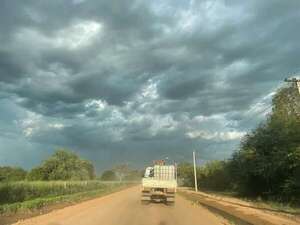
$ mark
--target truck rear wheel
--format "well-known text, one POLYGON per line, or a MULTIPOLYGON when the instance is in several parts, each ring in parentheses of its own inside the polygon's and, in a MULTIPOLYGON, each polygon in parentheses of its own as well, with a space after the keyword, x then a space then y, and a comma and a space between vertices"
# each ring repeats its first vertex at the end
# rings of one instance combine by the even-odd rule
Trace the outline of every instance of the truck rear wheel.
POLYGON ((166 202, 165 200, 166 205, 168 205, 173 206, 175 203, 175 198, 173 197, 170 197, 166 198, 166 202))
POLYGON ((143 205, 147 205, 150 204, 150 200, 141 200, 141 204, 143 205))
POLYGON ((148 193, 143 192, 141 198, 141 203, 144 204, 149 204, 151 201, 151 195, 148 193))

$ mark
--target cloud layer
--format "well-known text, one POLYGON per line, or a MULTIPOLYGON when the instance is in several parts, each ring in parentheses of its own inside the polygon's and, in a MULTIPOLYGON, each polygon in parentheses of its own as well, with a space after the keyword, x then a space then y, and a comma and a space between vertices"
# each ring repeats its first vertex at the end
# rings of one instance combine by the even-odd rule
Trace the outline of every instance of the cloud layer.
POLYGON ((221 1, 208 0, 198 1, 101 1, 83 0, 42 2, 5 0, 0 10, 0 99, 1 103, 0 128, 0 164, 12 164, 31 167, 48 155, 57 147, 69 147, 96 163, 98 168, 102 169, 119 162, 127 162, 137 167, 151 160, 168 156, 176 160, 189 160, 191 151, 197 148, 203 160, 228 158, 237 146, 242 136, 264 118, 269 111, 270 100, 283 78, 299 71, 300 45, 300 15, 298 11, 300 4, 298 0, 284 1, 253 1, 245 2, 225 0, 221 1))

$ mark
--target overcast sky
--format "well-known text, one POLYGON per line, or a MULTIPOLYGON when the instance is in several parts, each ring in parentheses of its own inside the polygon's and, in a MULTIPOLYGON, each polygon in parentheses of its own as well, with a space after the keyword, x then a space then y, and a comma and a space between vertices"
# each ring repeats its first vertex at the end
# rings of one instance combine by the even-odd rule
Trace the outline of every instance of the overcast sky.
POLYGON ((179 161, 190 161, 192 150, 197 150, 200 160, 226 159, 236 150, 243 135, 262 121, 270 110, 270 102, 275 90, 281 86, 284 78, 300 71, 300 0, 241 1, 235 0, 203 0, 193 1, 171 0, 139 0, 101 1, 97 0, 31 1, 2 0, 0 10, 0 165, 14 165, 29 169, 37 165, 59 147, 66 147, 93 161, 99 171, 122 162, 139 167, 148 162, 166 157, 179 161))

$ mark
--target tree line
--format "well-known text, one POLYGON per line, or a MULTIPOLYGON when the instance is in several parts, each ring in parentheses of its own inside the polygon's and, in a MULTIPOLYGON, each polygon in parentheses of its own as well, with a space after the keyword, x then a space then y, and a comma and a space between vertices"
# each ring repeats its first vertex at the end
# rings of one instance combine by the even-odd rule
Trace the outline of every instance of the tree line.
POLYGON ((132 169, 126 164, 122 164, 116 166, 111 169, 107 170, 104 171, 101 176, 100 179, 106 181, 137 181, 141 179, 143 175, 143 170, 132 169))
MULTIPOLYGON (((212 161, 203 166, 197 168, 198 179, 197 179, 199 188, 217 191, 232 191, 242 196, 255 197, 260 197, 271 200, 285 201, 300 204, 300 97, 296 85, 292 84, 277 91, 272 101, 272 111, 267 117, 265 121, 243 138, 238 149, 233 154, 230 159, 222 161, 212 161)), ((178 175, 186 186, 194 186, 192 165, 188 163, 179 164, 178 175)))
POLYGON ((44 161, 38 166, 33 168, 29 172, 19 167, 10 167, 8 166, 0 167, 0 182, 17 181, 25 180, 32 181, 39 181, 68 180, 89 180, 98 179, 107 181, 111 181, 136 180, 141 178, 141 171, 129 168, 127 164, 118 165, 109 170, 104 171, 100 177, 96 177, 96 173, 93 164, 89 161, 81 158, 73 152, 65 149, 58 149, 54 154, 44 161))
POLYGON ((39 166, 35 167, 28 172, 22 168, 5 166, 6 167, 0 167, 0 181, 16 181, 27 180, 32 181, 39 180, 43 181, 58 180, 90 180, 95 178, 95 170, 93 165, 90 161, 79 158, 74 152, 64 149, 58 149, 54 154, 44 161, 39 166))

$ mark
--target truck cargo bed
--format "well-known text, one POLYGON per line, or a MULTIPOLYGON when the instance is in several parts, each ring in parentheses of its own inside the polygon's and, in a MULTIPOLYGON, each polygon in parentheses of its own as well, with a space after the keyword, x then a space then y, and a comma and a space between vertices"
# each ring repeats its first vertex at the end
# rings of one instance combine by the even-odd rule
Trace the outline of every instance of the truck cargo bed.
POLYGON ((171 188, 176 189, 177 187, 177 181, 175 180, 159 180, 152 178, 143 178, 142 181, 142 185, 143 187, 156 188, 171 188))

